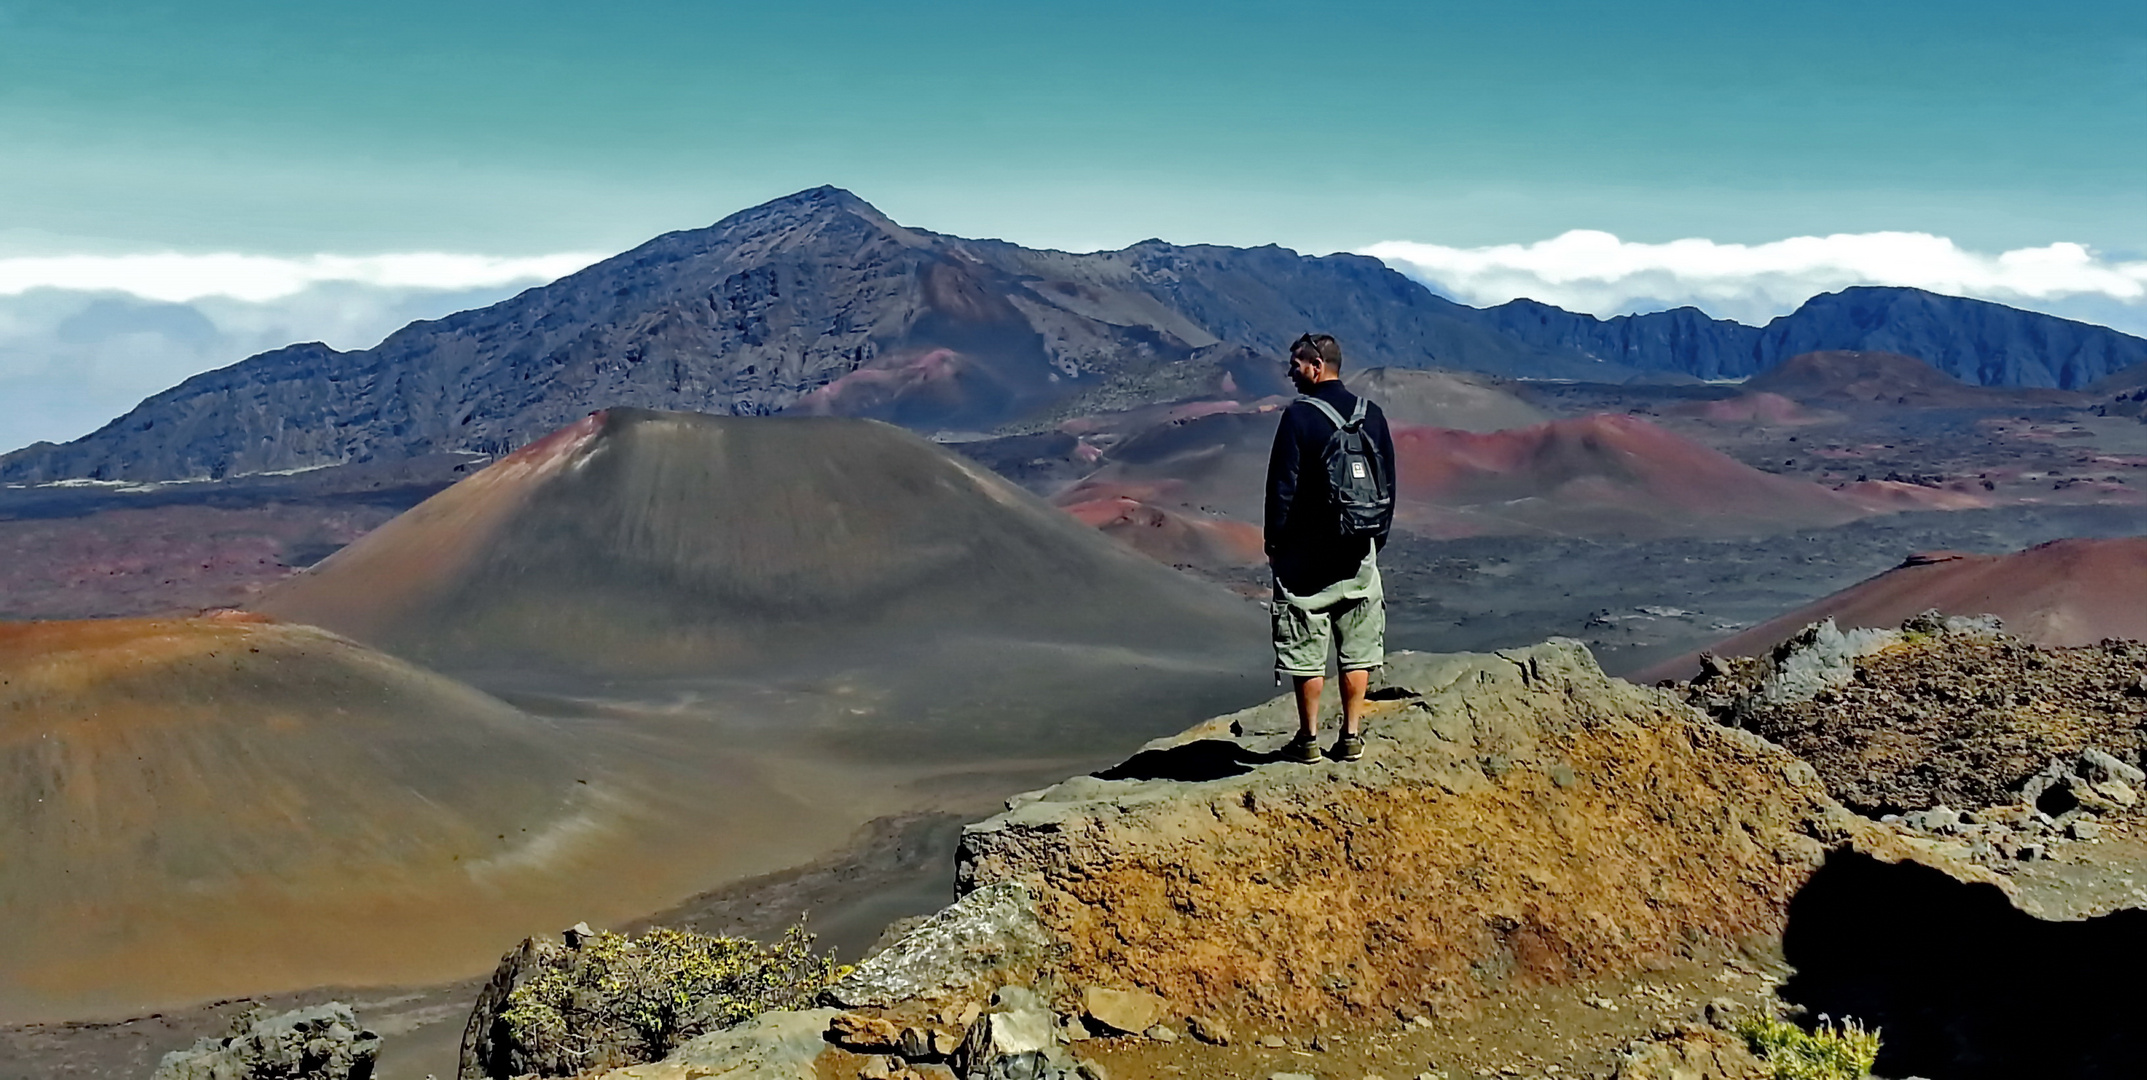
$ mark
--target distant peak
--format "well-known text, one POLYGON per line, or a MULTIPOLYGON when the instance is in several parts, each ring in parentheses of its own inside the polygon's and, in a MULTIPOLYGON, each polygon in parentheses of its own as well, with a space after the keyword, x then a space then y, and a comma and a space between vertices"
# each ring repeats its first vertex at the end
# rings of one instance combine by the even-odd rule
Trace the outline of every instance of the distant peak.
POLYGON ((776 198, 741 212, 735 217, 753 217, 773 214, 810 216, 841 213, 851 213, 882 221, 888 220, 874 206, 845 189, 830 185, 823 185, 776 198))
POLYGON ((875 227, 914 243, 922 243, 920 235, 892 220, 871 204, 845 189, 830 185, 823 185, 785 195, 734 214, 717 223, 717 227, 745 225, 750 228, 771 224, 789 225, 801 222, 826 221, 848 216, 864 220, 875 227))
POLYGON ((874 209, 869 204, 846 189, 831 185, 821 185, 796 192, 770 201, 766 206, 785 205, 808 205, 823 203, 852 208, 874 209))

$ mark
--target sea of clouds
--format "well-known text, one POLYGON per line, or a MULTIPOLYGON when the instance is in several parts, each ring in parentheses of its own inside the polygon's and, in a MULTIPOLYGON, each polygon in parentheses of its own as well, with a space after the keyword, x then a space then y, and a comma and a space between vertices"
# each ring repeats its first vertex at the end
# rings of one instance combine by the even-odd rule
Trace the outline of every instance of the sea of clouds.
MULTIPOLYGON (((342 350, 370 347, 401 325, 491 303, 586 266, 601 256, 580 252, 521 258, 419 253, 355 257, 327 255, 291 258, 239 254, 0 257, 0 452, 38 440, 77 438, 192 375, 294 342, 320 341, 342 350)), ((1536 243, 1463 248, 1394 240, 1362 249, 1443 295, 1476 306, 1525 297, 1603 317, 1692 305, 1713 315, 1757 325, 1792 310, 1813 295, 1859 284, 1912 286, 2080 319, 2147 336, 2147 262, 2112 258, 2075 242, 1989 253, 1965 249, 1944 237, 1901 231, 1804 237, 1750 245, 1691 239, 1660 243, 1628 242, 1606 232, 1578 230, 1536 243)))
POLYGON ((524 258, 419 253, 365 257, 320 256, 289 258, 240 255, 174 255, 0 257, 0 452, 40 440, 64 441, 87 433, 129 410, 144 398, 192 376, 294 342, 320 341, 339 349, 366 349, 409 322, 483 306, 582 268, 602 256, 576 253, 524 258))
POLYGON ((2147 336, 2147 262, 2108 258, 2079 243, 2062 243, 1990 253, 1967 250, 1945 237, 1907 231, 1798 237, 1752 245, 1689 239, 1660 243, 1631 242, 1602 231, 1575 230, 1538 243, 1462 248, 1404 241, 1383 242, 1361 250, 1448 297, 1477 307, 1525 297, 1602 317, 1694 306, 1716 317, 1757 325, 1789 312, 1814 295, 1857 285, 1909 286, 1945 294, 1977 298, 2106 325, 2147 336))

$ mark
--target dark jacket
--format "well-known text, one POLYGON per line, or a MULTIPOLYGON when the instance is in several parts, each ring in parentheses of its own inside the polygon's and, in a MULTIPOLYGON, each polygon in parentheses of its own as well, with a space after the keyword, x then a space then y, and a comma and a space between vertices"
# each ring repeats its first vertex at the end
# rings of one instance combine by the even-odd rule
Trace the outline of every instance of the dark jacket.
MULTIPOLYGON (((1304 595, 1353 575, 1373 538, 1340 538, 1321 457, 1335 426, 1315 405, 1294 400, 1283 413, 1272 449, 1267 473, 1265 511, 1265 549, 1278 577, 1291 593, 1304 595)), ((1387 422, 1377 403, 1368 403, 1364 428, 1377 453, 1389 491, 1395 490, 1394 448, 1387 422)), ((1358 399, 1337 379, 1317 384, 1312 392, 1346 418, 1354 411, 1358 399)), ((1386 536, 1380 535, 1376 541, 1383 546, 1386 536)))

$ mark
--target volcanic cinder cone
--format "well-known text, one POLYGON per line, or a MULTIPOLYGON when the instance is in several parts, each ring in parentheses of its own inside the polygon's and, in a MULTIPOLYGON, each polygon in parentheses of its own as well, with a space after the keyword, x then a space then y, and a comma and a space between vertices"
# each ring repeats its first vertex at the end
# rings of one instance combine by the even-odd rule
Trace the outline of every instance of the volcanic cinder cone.
POLYGON ((1348 376, 1348 387, 1380 404, 1391 425, 1399 426, 1426 426, 1476 432, 1489 432, 1533 425, 1551 417, 1501 387, 1495 379, 1478 373, 1430 369, 1374 368, 1348 376))
POLYGON ((1816 484, 1762 472, 1636 416, 1597 414, 1486 434, 1417 427, 1396 432, 1400 492, 1405 514, 1411 501, 1423 505, 1428 532, 1546 532, 1585 535, 1751 535, 1794 528, 1841 524, 1870 512, 1852 500, 1816 484))
POLYGON ((229 617, 0 624, 0 911, 0 1015, 38 1014, 51 1008, 132 1004, 336 978, 431 971, 429 952, 479 917, 493 891, 527 883, 527 872, 585 871, 605 841, 604 782, 555 745, 550 727, 481 692, 313 628, 229 617))
MULTIPOLYGON (((2073 647, 2093 644, 2107 638, 2147 640, 2147 538, 2083 539, 2057 540, 2004 556, 1941 552, 1914 555, 1894 569, 1716 643, 1707 650, 1721 656, 1761 655, 1809 624, 1831 616, 1842 627, 1893 627, 1931 608, 1950 615, 1996 614, 2009 634, 2043 645, 2073 647)), ((1698 668, 1698 652, 1671 660, 1632 676, 1637 681, 1691 677, 1698 668)))
POLYGON ((1098 760, 1222 704, 1251 700, 1266 688, 1267 630, 1253 604, 1136 555, 986 470, 884 422, 822 417, 707 417, 689 412, 607 410, 552 435, 441 493, 268 594, 259 607, 280 618, 323 626, 553 714, 591 700, 686 711, 707 720, 701 746, 783 750, 813 763, 831 760, 1098 760))
POLYGON ((285 620, 313 623, 492 688, 590 691, 638 685, 814 679, 867 671, 849 681, 875 691, 915 690, 910 707, 879 707, 860 730, 947 728, 932 716, 968 702, 997 701, 995 730, 1033 747, 1103 729, 1143 738, 1171 718, 1113 715, 1134 696, 1170 686, 1195 698, 1172 710, 1213 706, 1218 684, 1246 694, 1261 672, 1265 635, 1253 605, 1132 554, 995 475, 911 434, 880 422, 830 418, 740 418, 616 409, 591 415, 443 492, 266 595, 258 608, 285 620), (1080 714, 1042 723, 1040 708, 1080 714))

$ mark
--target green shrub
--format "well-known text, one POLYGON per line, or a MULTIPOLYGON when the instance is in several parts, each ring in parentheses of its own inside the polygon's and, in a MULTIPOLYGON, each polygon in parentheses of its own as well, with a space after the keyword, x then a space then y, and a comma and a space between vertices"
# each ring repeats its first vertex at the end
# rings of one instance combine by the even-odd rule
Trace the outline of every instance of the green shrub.
POLYGON ((736 1024, 768 1010, 806 1007, 839 974, 831 957, 813 953, 811 937, 800 924, 772 944, 658 927, 636 938, 606 932, 584 939, 577 948, 548 951, 541 966, 509 994, 502 1016, 523 1059, 547 1075, 569 1074, 589 1068, 658 1060, 690 1037, 736 1024))
POLYGON ((1779 1019, 1756 1017, 1740 1023, 1737 1030, 1772 1069, 1775 1080, 1861 1080, 1868 1075, 1881 1047, 1879 1031, 1866 1031, 1854 1021, 1837 1026, 1823 1023, 1811 1032, 1779 1019))

